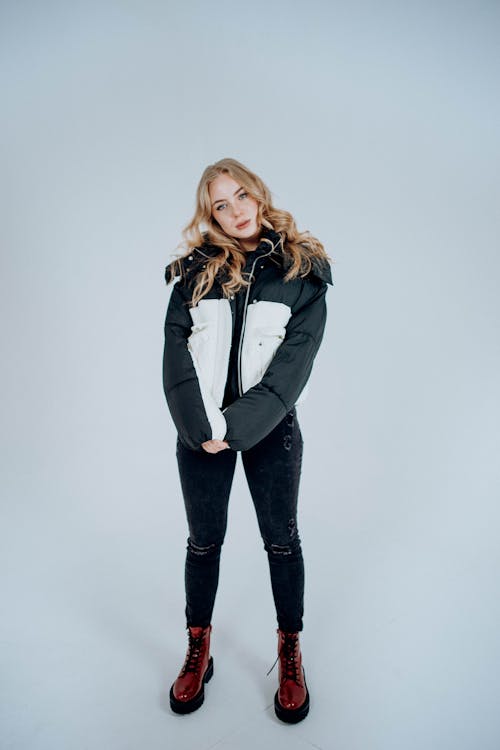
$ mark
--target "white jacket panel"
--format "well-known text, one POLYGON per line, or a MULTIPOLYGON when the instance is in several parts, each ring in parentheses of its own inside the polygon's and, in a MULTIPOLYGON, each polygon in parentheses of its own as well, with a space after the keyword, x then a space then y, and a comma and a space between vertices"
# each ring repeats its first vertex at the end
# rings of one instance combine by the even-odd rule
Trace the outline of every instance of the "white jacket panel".
POLYGON ((288 305, 278 302, 260 300, 248 306, 242 345, 241 375, 243 392, 245 392, 260 381, 286 335, 286 325, 291 316, 291 309, 288 305))
POLYGON ((232 322, 232 315, 228 299, 202 299, 196 307, 190 308, 190 313, 193 324, 187 343, 200 385, 200 390, 205 408, 212 430, 212 438, 223 440, 226 430, 226 422, 220 409, 222 405, 227 374, 231 342, 232 322))

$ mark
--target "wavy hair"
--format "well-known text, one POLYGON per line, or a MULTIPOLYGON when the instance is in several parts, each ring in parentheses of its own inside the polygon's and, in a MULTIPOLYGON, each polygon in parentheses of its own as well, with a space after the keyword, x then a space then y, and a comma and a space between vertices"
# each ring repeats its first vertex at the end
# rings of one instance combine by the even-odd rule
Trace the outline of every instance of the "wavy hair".
POLYGON ((284 278, 285 282, 297 277, 304 277, 311 271, 314 259, 331 262, 321 242, 307 231, 299 233, 293 216, 287 211, 273 207, 271 193, 260 177, 234 158, 224 158, 205 168, 197 188, 196 197, 196 208, 193 218, 182 230, 183 240, 177 247, 186 249, 184 253, 176 258, 172 263, 173 273, 170 280, 177 275, 182 275, 182 261, 195 248, 208 244, 218 247, 222 252, 207 259, 204 269, 198 273, 191 304, 196 305, 211 289, 218 274, 222 269, 225 273, 221 286, 223 294, 228 297, 251 282, 243 277, 242 270, 245 264, 245 252, 241 248, 237 239, 226 234, 212 215, 209 188, 210 183, 221 174, 227 174, 239 183, 257 203, 257 224, 273 230, 281 235, 281 249, 290 266, 284 278))

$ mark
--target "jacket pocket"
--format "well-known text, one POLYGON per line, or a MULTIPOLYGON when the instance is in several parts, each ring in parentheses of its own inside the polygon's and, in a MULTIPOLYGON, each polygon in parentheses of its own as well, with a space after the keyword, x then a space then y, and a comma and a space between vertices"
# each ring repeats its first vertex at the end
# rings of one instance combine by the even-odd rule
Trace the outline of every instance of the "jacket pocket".
POLYGON ((209 328, 210 323, 197 324, 192 326, 190 335, 187 340, 187 346, 192 356, 196 361, 199 366, 201 371, 204 372, 206 382, 210 384, 210 373, 208 372, 207 363, 210 359, 211 339, 209 328))
POLYGON ((218 407, 222 404, 227 373, 232 331, 232 314, 228 299, 203 299, 196 307, 189 309, 193 323, 187 345, 192 357, 195 361, 198 378, 202 380, 218 407))
POLYGON ((267 301, 258 301, 248 306, 243 345, 242 358, 242 386, 244 392, 255 385, 260 381, 271 362, 277 350, 285 338, 286 332, 286 326, 291 316, 291 308, 283 303, 267 301))
POLYGON ((262 327, 256 331, 257 346, 256 346, 259 365, 259 379, 261 379, 272 360, 275 354, 285 337, 286 331, 285 327, 279 327, 274 326, 270 327, 262 327))

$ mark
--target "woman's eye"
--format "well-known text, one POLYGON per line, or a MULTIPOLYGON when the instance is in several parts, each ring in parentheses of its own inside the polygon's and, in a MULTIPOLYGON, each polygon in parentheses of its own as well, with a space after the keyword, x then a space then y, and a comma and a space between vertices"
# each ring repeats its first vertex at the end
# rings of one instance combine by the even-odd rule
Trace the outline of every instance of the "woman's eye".
MULTIPOLYGON (((223 203, 216 207, 217 212, 225 208, 227 204, 223 203)), ((248 193, 244 192, 237 195, 239 199, 248 197, 248 193)))

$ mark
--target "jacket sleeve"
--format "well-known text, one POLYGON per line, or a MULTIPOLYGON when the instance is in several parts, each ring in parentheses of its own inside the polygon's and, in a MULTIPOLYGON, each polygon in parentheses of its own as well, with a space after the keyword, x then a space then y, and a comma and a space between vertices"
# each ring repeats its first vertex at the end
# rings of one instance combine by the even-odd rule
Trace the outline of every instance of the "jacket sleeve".
POLYGON ((286 328, 286 335, 259 383, 248 390, 239 398, 223 410, 228 429, 224 438, 233 450, 247 450, 261 440, 279 423, 295 404, 310 375, 314 360, 322 340, 327 316, 325 295, 328 285, 323 281, 309 278, 303 281, 303 287, 286 328))
POLYGON ((223 439, 226 429, 226 423, 223 415, 209 392, 198 377, 195 364, 187 346, 187 341, 191 331, 192 322, 187 303, 187 297, 183 283, 179 281, 174 284, 167 310, 164 330, 165 338, 163 360, 163 386, 167 403, 181 442, 189 448, 203 450, 200 444, 213 438, 223 439))

